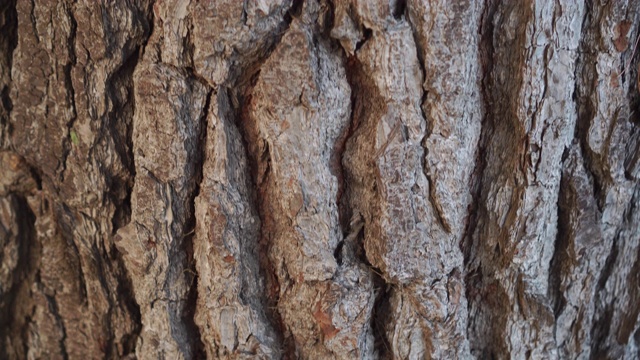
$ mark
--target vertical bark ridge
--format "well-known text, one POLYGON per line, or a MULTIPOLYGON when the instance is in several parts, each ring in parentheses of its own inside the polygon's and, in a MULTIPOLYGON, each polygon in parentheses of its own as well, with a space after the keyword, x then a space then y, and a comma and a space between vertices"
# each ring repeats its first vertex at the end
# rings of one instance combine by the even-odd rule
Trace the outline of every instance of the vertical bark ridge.
POLYGON ((486 158, 493 160, 484 167, 478 221, 484 225, 476 229, 472 253, 475 258, 469 262, 470 272, 478 275, 479 292, 470 303, 470 338, 476 355, 508 356, 525 353, 535 356, 556 356, 552 314, 548 297, 549 263, 553 253, 553 244, 556 238, 556 208, 560 175, 558 168, 564 149, 571 142, 576 115, 572 98, 574 69, 580 35, 581 5, 560 8, 551 3, 529 4, 499 4, 493 14, 493 55, 490 78, 489 120, 483 146, 486 158), (548 201, 552 206, 539 206, 548 201))
POLYGON ((292 357, 332 357, 349 356, 366 357, 372 347, 368 316, 373 305, 369 272, 354 258, 352 241, 344 241, 342 248, 338 248, 343 239, 338 206, 339 179, 335 178, 332 159, 336 144, 349 126, 349 90, 339 50, 329 42, 320 38, 330 10, 313 1, 303 3, 300 16, 293 19, 288 30, 262 68, 246 104, 247 113, 243 121, 245 137, 255 163, 254 170, 258 191, 261 195, 262 233, 268 244, 268 257, 273 264, 278 285, 278 308, 284 327, 285 344, 291 344, 292 357), (297 153, 292 149, 307 146, 309 152, 297 153), (289 78, 288 83, 281 83, 281 78, 289 78), (300 312, 301 307, 311 311, 300 312))
POLYGON ((207 354, 211 357, 233 358, 245 353, 266 357, 277 357, 284 352, 277 311, 271 311, 272 286, 276 285, 269 280, 270 266, 261 234, 260 202, 261 196, 249 170, 249 164, 252 153, 243 137, 242 114, 246 111, 245 99, 252 86, 252 79, 284 34, 299 6, 298 2, 283 1, 269 5, 265 8, 259 4, 228 1, 216 8, 200 5, 192 7, 192 27, 190 31, 192 38, 194 71, 211 85, 214 91, 207 121, 207 137, 202 181, 196 203, 196 233, 194 241, 194 252, 198 277, 198 296, 195 320, 200 329, 207 354), (233 54, 223 53, 219 47, 212 47, 211 38, 218 38, 223 44, 236 48, 233 54))
MULTIPOLYGON (((579 117, 576 134, 584 168, 593 183, 590 196, 579 204, 581 208, 590 203, 597 206, 596 220, 597 232, 594 237, 583 234, 592 226, 577 226, 574 244, 578 248, 588 245, 590 251, 582 257, 577 256, 581 263, 600 270, 592 299, 584 309, 584 313, 575 327, 560 323, 559 329, 589 329, 578 333, 575 337, 590 342, 589 346, 582 347, 581 352, 597 357, 608 356, 612 357, 635 356, 638 346, 630 337, 637 325, 631 325, 628 316, 636 323, 637 286, 633 285, 632 266, 638 259, 638 249, 637 226, 633 221, 637 200, 634 194, 637 183, 634 178, 625 176, 625 159, 634 148, 626 145, 633 142, 637 126, 633 121, 630 97, 637 93, 636 66, 626 69, 633 56, 634 38, 632 34, 637 33, 638 2, 631 1, 615 4, 592 3, 585 21, 584 40, 582 44, 582 56, 579 63, 576 90, 579 106, 579 117)), ((565 313, 572 314, 569 308, 565 313)))
POLYGON ((141 307, 142 332, 137 351, 151 357, 154 352, 160 356, 190 358, 194 356, 194 342, 186 337, 193 333, 184 317, 191 275, 186 271, 189 267, 185 242, 193 223, 192 204, 197 184, 200 148, 198 148, 203 114, 208 92, 205 86, 185 73, 168 66, 150 64, 144 62, 137 68, 134 76, 138 85, 135 90, 136 108, 133 126, 133 139, 136 176, 132 197, 132 221, 118 232, 117 244, 132 278, 137 302, 141 307), (159 205, 151 208, 149 204, 159 205), (167 152, 174 156, 167 157, 167 152))
MULTIPOLYGON (((361 223, 358 227, 350 224, 348 236, 344 241, 346 246, 351 246, 358 260, 367 267, 372 277, 375 295, 375 300, 371 313, 370 327, 374 338, 373 345, 374 352, 379 358, 384 359, 394 357, 386 328, 393 320, 390 301, 393 291, 397 288, 385 278, 382 270, 374 266, 367 257, 364 242, 367 224, 357 205, 357 200, 361 195, 362 181, 355 172, 349 157, 353 155, 351 149, 361 126, 365 126, 368 112, 380 108, 383 101, 369 78, 363 72, 362 65, 356 56, 350 56, 346 63, 346 74, 351 90, 351 132, 345 142, 345 147, 342 157, 346 193, 343 201, 346 213, 350 214, 350 218, 361 223)), ((358 42, 364 46, 366 38, 358 42)), ((372 206, 379 206, 375 202, 372 206)))

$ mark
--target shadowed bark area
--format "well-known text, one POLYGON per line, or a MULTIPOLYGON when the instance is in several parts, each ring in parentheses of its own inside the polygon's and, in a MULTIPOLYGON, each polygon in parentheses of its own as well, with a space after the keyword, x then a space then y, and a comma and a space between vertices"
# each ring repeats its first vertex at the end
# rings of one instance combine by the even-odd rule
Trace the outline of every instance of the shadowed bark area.
POLYGON ((481 1, 231 0, 6 1, 0 3, 0 358, 295 359, 640 358, 640 99, 638 74, 640 1, 481 1))

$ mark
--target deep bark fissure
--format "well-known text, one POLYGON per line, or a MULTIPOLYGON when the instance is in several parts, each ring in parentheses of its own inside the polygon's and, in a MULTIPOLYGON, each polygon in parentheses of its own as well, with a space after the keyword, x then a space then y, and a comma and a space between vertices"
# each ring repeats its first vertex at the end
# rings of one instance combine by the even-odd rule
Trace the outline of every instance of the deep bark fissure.
POLYGON ((405 17, 407 6, 407 0, 396 0, 396 1, 392 9, 392 13, 393 17, 397 20, 400 20, 404 15, 405 17))
POLYGON ((77 28, 77 23, 72 9, 66 8, 66 14, 69 18, 71 25, 69 37, 67 40, 67 48, 69 52, 70 62, 64 66, 63 71, 64 76, 63 79, 67 93, 67 97, 70 103, 72 111, 72 115, 66 124, 67 135, 64 142, 63 147, 62 159, 60 161, 61 169, 59 170, 60 182, 64 182, 65 177, 65 173, 67 169, 67 160, 71 151, 72 147, 77 145, 77 136, 73 128, 74 124, 78 118, 75 100, 75 91, 72 80, 72 73, 73 69, 77 64, 77 59, 75 51, 77 28))
MULTIPOLYGON (((134 73, 144 55, 150 37, 153 32, 154 18, 153 6, 156 1, 152 1, 144 12, 146 19, 143 37, 122 63, 108 78, 108 87, 105 94, 113 103, 112 110, 106 114, 107 122, 100 125, 97 135, 97 141, 103 136, 111 135, 116 149, 126 173, 115 179, 109 179, 108 187, 111 200, 116 207, 111 220, 112 228, 112 239, 118 230, 130 223, 133 211, 131 201, 136 175, 136 169, 133 150, 133 139, 134 117, 136 110, 134 73), (126 98, 120 98, 118 89, 122 87, 126 89, 126 98)), ((111 241, 111 250, 114 274, 118 280, 118 286, 114 295, 119 297, 118 300, 128 312, 133 322, 133 328, 131 332, 125 335, 120 339, 123 355, 134 353, 142 331, 142 316, 140 306, 136 300, 134 284, 125 264, 123 254, 115 248, 115 244, 111 241)), ((115 334, 109 329, 110 336, 106 348, 106 356, 111 356, 116 345, 115 334)), ((110 318, 114 306, 110 304, 108 312, 110 318)), ((96 149, 92 146, 88 154, 93 154, 96 149)))
POLYGON ((8 143, 4 143, 9 139, 5 139, 10 131, 10 118, 12 107, 12 102, 9 94, 11 86, 11 71, 13 59, 13 53, 17 45, 17 29, 18 27, 16 5, 16 0, 8 0, 0 7, 0 16, 4 16, 3 24, 0 28, 0 48, 2 51, 4 59, 0 59, 0 67, 5 65, 8 71, 6 83, 0 85, 0 148, 8 147, 8 143))
MULTIPOLYGON (((390 342, 387 336, 385 326, 392 323, 392 314, 390 310, 391 284, 383 275, 382 270, 373 266, 367 256, 364 244, 365 229, 368 222, 363 218, 364 223, 360 234, 356 236, 355 251, 358 259, 361 263, 366 265, 373 279, 374 288, 377 288, 374 304, 371 315, 370 324, 374 338, 374 350, 382 359, 391 357, 390 342)), ((367 99, 374 99, 372 85, 363 73, 362 65, 357 57, 358 50, 356 54, 346 60, 345 67, 347 80, 351 89, 351 108, 350 133, 345 141, 345 150, 348 143, 357 141, 356 136, 360 127, 367 119, 367 99)), ((354 207, 351 203, 353 194, 352 187, 356 180, 352 178, 353 174, 343 165, 343 171, 347 170, 344 178, 345 188, 345 194, 341 203, 341 212, 349 214, 349 218, 360 214, 360 209, 354 207)), ((367 36, 365 30, 365 37, 359 44, 358 48, 372 36, 371 30, 367 36)), ((371 159, 369 166, 375 167, 375 159, 371 159)), ((372 149, 371 154, 377 152, 372 149)), ((342 157, 344 162, 344 151, 342 157)))
MULTIPOLYGON (((104 291, 108 304, 108 308, 104 318, 111 319, 115 316, 113 314, 119 303, 119 295, 110 290, 109 284, 106 277, 108 264, 104 263, 100 261, 96 261, 96 265, 97 269, 96 274, 103 291, 104 291)), ((103 326, 107 337, 106 342, 105 357, 109 358, 113 356, 116 349, 118 340, 114 331, 114 325, 112 321, 106 321, 103 326)), ((108 257, 102 255, 96 244, 92 244, 91 248, 92 254, 95 259, 103 259, 108 257)), ((80 271, 83 272, 86 270, 81 268, 80 271)))
MULTIPOLYGON (((427 140, 432 134, 434 126, 427 116, 424 109, 429 92, 426 88, 427 70, 421 44, 418 40, 417 29, 407 16, 406 21, 410 26, 414 44, 416 47, 417 60, 421 70, 422 75, 421 84, 420 114, 425 126, 425 132, 420 142, 423 149, 422 157, 420 162, 422 167, 422 172, 426 178, 429 188, 429 193, 428 198, 439 225, 446 233, 451 233, 451 226, 446 219, 444 215, 444 211, 440 203, 437 198, 435 182, 432 175, 427 161, 429 152, 429 148, 427 145, 427 140)), ((401 19, 401 16, 396 15, 396 11, 401 11, 400 14, 404 14, 406 4, 406 0, 398 0, 394 14, 395 19, 401 19)))
POLYGON ((276 267, 269 255, 272 244, 270 229, 272 215, 266 204, 266 188, 270 171, 270 151, 266 142, 262 153, 254 153, 250 145, 252 141, 249 128, 252 120, 249 111, 253 90, 260 74, 261 67, 269 58, 287 32, 293 20, 301 14, 304 4, 304 0, 294 0, 291 6, 284 16, 283 23, 279 25, 279 32, 272 40, 268 42, 265 50, 259 58, 249 59, 244 63, 241 69, 230 69, 229 74, 237 74, 229 79, 220 87, 218 96, 227 96, 230 109, 221 115, 228 118, 233 125, 239 131, 245 153, 248 160, 249 169, 247 178, 251 194, 249 202, 251 207, 257 210, 260 226, 258 243, 258 259, 260 275, 265 280, 265 289, 263 306, 267 319, 276 333, 278 343, 284 358, 295 358, 295 345, 290 338, 278 306, 280 299, 280 282, 276 274, 276 267))
POLYGON ((596 314, 590 331, 592 340, 591 349, 592 358, 601 358, 606 357, 606 345, 604 346, 611 326, 613 313, 613 303, 607 303, 602 301, 603 293, 606 291, 605 286, 613 271, 618 255, 619 250, 618 246, 619 233, 614 236, 612 245, 604 265, 597 280, 597 285, 595 291, 595 301, 596 307, 599 311, 596 314))
POLYGON ((252 89, 255 84, 255 79, 259 74, 259 67, 250 81, 244 86, 239 99, 237 94, 234 101, 230 99, 229 103, 233 104, 231 119, 239 131, 247 157, 249 166, 248 177, 249 188, 251 192, 250 204, 257 212, 260 222, 259 238, 257 239, 260 274, 265 282, 265 291, 264 308, 268 320, 276 332, 280 346, 283 350, 283 356, 293 358, 295 353, 294 344, 286 340, 286 327, 278 307, 280 288, 280 284, 276 274, 276 266, 270 258, 271 239, 267 223, 271 223, 269 210, 264 203, 265 199, 265 184, 270 173, 270 157, 268 145, 263 154, 252 153, 249 143, 251 139, 247 133, 246 122, 251 121, 247 113, 246 102, 250 102, 252 89), (259 169, 264 166, 266 170, 262 173, 259 169))
POLYGON ((134 287, 131 279, 124 266, 124 261, 120 252, 115 251, 116 255, 117 268, 118 286, 116 289, 116 293, 123 297, 120 300, 133 319, 134 329, 131 333, 123 335, 121 343, 123 347, 123 355, 134 353, 136 345, 142 329, 140 307, 135 299, 134 287))
MULTIPOLYGON (((18 225, 18 233, 13 235, 20 236, 19 240, 18 261, 12 275, 12 286, 7 292, 3 293, 0 302, 0 344, 4 344, 0 349, 0 357, 5 358, 10 358, 17 355, 7 353, 6 341, 21 331, 27 331, 27 325, 30 321, 26 318, 24 326, 19 326, 19 319, 16 319, 16 314, 21 313, 15 310, 21 305, 16 302, 22 301, 19 297, 20 290, 29 283, 29 279, 34 276, 37 269, 38 263, 31 259, 37 250, 34 245, 36 232, 35 225, 36 217, 30 208, 25 198, 20 194, 9 194, 8 196, 12 201, 17 213, 21 214, 18 225)), ((27 346, 26 340, 23 346, 27 346)))
POLYGON ((200 131, 197 149, 200 149, 199 157, 196 161, 196 186, 188 201, 190 217, 185 224, 185 229, 192 229, 184 237, 182 246, 186 254, 187 267, 184 271, 187 276, 191 278, 184 310, 183 320, 189 333, 189 338, 193 339, 191 345, 194 358, 201 358, 206 356, 205 346, 202 340, 200 329, 196 324, 195 319, 198 295, 198 274, 195 265, 194 249, 193 242, 195 238, 196 221, 197 223, 195 201, 200 195, 204 178, 204 166, 206 158, 209 110, 214 92, 205 82, 204 84, 208 89, 202 116, 200 120, 200 131))
MULTIPOLYGON (((490 139, 486 124, 490 122, 494 112, 490 78, 493 71, 493 60, 495 52, 493 43, 494 29, 493 21, 496 5, 494 1, 484 5, 479 22, 478 35, 480 39, 478 43, 478 49, 481 77, 480 86, 483 108, 483 115, 481 119, 480 134, 475 155, 474 167, 470 179, 472 199, 469 205, 469 215, 461 239, 460 247, 464 257, 465 269, 469 266, 472 259, 473 237, 478 225, 479 213, 479 206, 484 179, 483 175, 486 169, 486 145, 490 139)), ((467 297, 469 299, 472 283, 469 276, 475 272, 467 270, 467 277, 465 281, 467 297)))
POLYGON ((473 226, 468 236, 472 237, 469 248, 472 255, 466 260, 468 308, 474 318, 468 325, 472 354, 505 354, 509 357, 507 330, 509 294, 498 279, 506 270, 513 256, 515 245, 509 243, 509 234, 516 216, 512 209, 520 207, 524 186, 517 182, 517 177, 523 170, 518 163, 523 150, 520 142, 525 132, 518 116, 518 95, 514 91, 521 92, 525 80, 522 73, 526 63, 525 53, 511 50, 524 48, 527 40, 525 24, 533 21, 530 4, 494 2, 485 7, 481 21, 480 59, 483 76, 482 84, 483 102, 486 108, 481 127, 481 134, 478 145, 478 154, 482 159, 476 163, 478 189, 473 199, 480 204, 476 209, 476 216, 473 220, 477 226, 484 222, 484 228, 479 231, 473 226), (501 225, 494 212, 486 205, 493 195, 490 190, 495 182, 512 188, 510 208, 501 225), (516 17, 518 26, 515 30, 504 25, 506 18, 516 17), (490 232, 495 232, 495 245, 491 248, 485 243, 490 232), (499 159, 496 168, 484 160, 488 158, 499 159), (498 138, 516 139, 516 141, 496 142, 498 138), (506 174, 507 164, 512 164, 513 173, 506 174), (502 71, 508 71, 512 78, 500 76, 502 71), (514 31, 508 37, 503 34, 507 31, 514 31))
POLYGON ((59 312, 57 302, 54 296, 45 295, 49 308, 50 312, 53 316, 57 326, 62 335, 59 341, 59 345, 61 354, 63 359, 70 359, 66 349, 66 344, 67 334, 64 322, 59 312))
POLYGON ((593 5, 587 4, 581 30, 581 39, 578 51, 582 56, 578 57, 578 63, 576 67, 575 86, 575 95, 578 113, 574 136, 580 146, 584 167, 593 179, 593 194, 600 212, 603 210, 607 188, 610 181, 603 172, 608 173, 607 165, 600 162, 598 155, 594 153, 589 145, 589 129, 591 122, 596 117, 596 111, 592 102, 597 100, 592 98, 591 94, 597 92, 597 80, 595 76, 590 76, 586 74, 596 74, 597 54, 598 43, 605 41, 597 32, 592 30, 595 16, 599 16, 599 21, 603 14, 593 9, 593 5))
POLYGON ((379 269, 375 269, 369 265, 374 278, 374 287, 376 290, 376 296, 371 316, 370 326, 372 327, 374 338, 374 348, 380 359, 393 359, 393 353, 391 350, 391 344, 386 332, 386 328, 391 322, 392 307, 390 302, 394 289, 380 274, 379 269))
MULTIPOLYGON (((348 237, 350 219, 353 215, 353 210, 349 203, 349 188, 350 184, 345 180, 345 170, 343 161, 346 149, 346 145, 357 129, 358 125, 354 118, 354 105, 356 95, 352 88, 350 99, 350 109, 349 122, 336 142, 331 156, 330 165, 331 171, 338 181, 338 189, 336 195, 336 203, 338 207, 338 212, 339 222, 342 232, 344 238, 348 237)), ((341 253, 343 239, 339 244, 335 251, 337 255, 341 253)))
MULTIPOLYGON (((630 337, 636 328, 640 326, 637 322, 638 316, 640 312, 640 248, 638 248, 635 261, 632 266, 625 280, 630 285, 628 290, 629 300, 627 312, 628 316, 624 317, 616 334, 616 338, 618 342, 623 344, 629 342, 630 337)), ((634 213, 639 210, 634 205, 640 197, 640 185, 636 185, 632 201, 630 202, 630 206, 626 212, 625 221, 625 228, 630 227, 633 220, 634 213)))
POLYGON ((569 224, 571 207, 575 204, 569 200, 573 200, 575 196, 570 189, 569 181, 562 168, 557 205, 558 212, 557 221, 557 231, 555 240, 554 253, 550 263, 549 274, 549 294, 551 304, 556 320, 565 307, 567 302, 561 287, 562 275, 562 271, 569 259, 573 237, 571 231, 565 224, 569 224))
MULTIPOLYGON (((131 197, 136 173, 133 152, 133 118, 135 111, 135 103, 133 73, 139 62, 142 47, 138 47, 132 53, 112 75, 109 82, 113 84, 109 88, 107 93, 110 99, 114 103, 113 110, 107 114, 107 121, 101 126, 96 139, 98 144, 103 137, 110 135, 114 142, 115 150, 124 166, 126 173, 107 179, 111 182, 108 187, 111 200, 115 206, 115 211, 112 218, 112 235, 131 221, 131 197), (127 99, 121 99, 118 95, 118 87, 125 87, 127 94, 127 99)), ((93 153, 94 148, 90 148, 89 154, 93 153)))

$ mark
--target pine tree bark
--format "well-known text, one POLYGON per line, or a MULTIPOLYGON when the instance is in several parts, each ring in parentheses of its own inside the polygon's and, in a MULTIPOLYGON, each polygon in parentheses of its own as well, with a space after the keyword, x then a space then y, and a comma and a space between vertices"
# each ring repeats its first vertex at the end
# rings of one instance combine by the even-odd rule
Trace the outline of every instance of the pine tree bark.
POLYGON ((640 1, 530 1, 184 0, 172 1, 4 0, 0 10, 0 358, 138 358, 142 359, 333 358, 456 359, 477 358, 640 358, 640 131, 637 46, 640 29, 640 1))

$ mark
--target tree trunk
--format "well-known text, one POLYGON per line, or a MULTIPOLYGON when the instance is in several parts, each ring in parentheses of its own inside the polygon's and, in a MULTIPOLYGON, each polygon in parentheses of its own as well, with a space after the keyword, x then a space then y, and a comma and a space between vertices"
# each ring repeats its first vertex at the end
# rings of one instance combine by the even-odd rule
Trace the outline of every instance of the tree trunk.
POLYGON ((283 359, 640 358, 640 124, 637 57, 640 1, 509 1, 215 0, 145 1, 2 0, 0 14, 0 358, 283 359))

